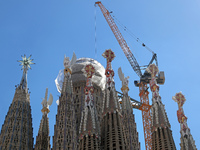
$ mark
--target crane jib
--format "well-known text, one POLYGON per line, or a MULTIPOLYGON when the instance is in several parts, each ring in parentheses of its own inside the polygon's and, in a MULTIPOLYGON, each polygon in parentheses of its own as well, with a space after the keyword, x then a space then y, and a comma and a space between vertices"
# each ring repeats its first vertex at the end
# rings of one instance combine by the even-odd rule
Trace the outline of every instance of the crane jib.
MULTIPOLYGON (((128 60, 131 65, 133 69, 140 78, 141 80, 142 75, 141 70, 134 56, 131 52, 130 49, 127 44, 120 32, 113 19, 107 9, 103 6, 101 2, 100 1, 95 3, 96 4, 98 4, 107 22, 111 29, 119 44, 128 60)), ((148 108, 150 110, 149 104, 148 93, 143 89, 147 89, 147 83, 142 82, 139 84, 140 94, 140 99, 143 104, 142 105, 140 110, 142 110, 142 115, 144 131, 145 143, 146 150, 150 150, 152 149, 151 130, 151 118, 150 111, 147 111, 148 108)))
POLYGON ((98 4, 100 8, 101 9, 104 16, 111 29, 115 36, 119 44, 128 60, 131 65, 133 69, 140 78, 142 75, 142 73, 140 69, 139 65, 136 60, 136 59, 130 50, 130 49, 127 44, 120 32, 113 19, 109 12, 101 3, 102 2, 96 2, 96 4, 98 4))

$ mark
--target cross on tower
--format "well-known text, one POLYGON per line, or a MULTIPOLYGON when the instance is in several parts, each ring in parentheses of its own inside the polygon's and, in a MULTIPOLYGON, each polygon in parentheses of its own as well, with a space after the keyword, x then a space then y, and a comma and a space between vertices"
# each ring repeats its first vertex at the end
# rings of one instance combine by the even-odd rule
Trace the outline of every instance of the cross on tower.
POLYGON ((103 57, 107 59, 108 62, 110 62, 114 59, 115 55, 113 51, 110 49, 106 50, 102 55, 103 57))
POLYGON ((182 107, 186 100, 184 96, 180 91, 179 93, 175 93, 177 94, 172 98, 174 101, 178 103, 179 110, 177 111, 177 115, 179 123, 185 123, 183 122, 187 121, 187 117, 185 115, 183 111, 183 108, 182 107))
POLYGON ((85 67, 85 71, 87 76, 87 78, 92 78, 92 74, 93 75, 95 71, 94 67, 90 64, 85 67))
POLYGON ((151 75, 152 78, 156 76, 158 74, 159 70, 158 67, 154 64, 153 64, 149 65, 149 67, 147 69, 147 70, 151 75))

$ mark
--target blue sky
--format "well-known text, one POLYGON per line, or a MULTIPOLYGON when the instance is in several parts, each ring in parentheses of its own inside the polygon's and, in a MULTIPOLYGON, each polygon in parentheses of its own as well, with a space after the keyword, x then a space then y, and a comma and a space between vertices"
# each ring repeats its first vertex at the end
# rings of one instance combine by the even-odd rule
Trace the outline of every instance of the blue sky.
MULTIPOLYGON (((41 102, 45 95, 45 90, 47 86, 55 99, 50 109, 49 117, 50 127, 50 136, 53 135, 55 120, 57 109, 56 101, 59 95, 56 89, 54 82, 60 69, 63 69, 63 59, 65 54, 71 58, 75 51, 77 58, 86 57, 92 58, 97 60, 104 66, 106 66, 106 60, 101 56, 105 49, 111 48, 115 53, 116 57, 112 63, 115 74, 116 89, 120 91, 121 83, 117 74, 117 69, 121 66, 125 76, 130 76, 130 81, 129 85, 130 89, 129 95, 133 98, 139 100, 139 89, 134 86, 134 80, 138 80, 139 78, 132 69, 129 63, 110 29, 99 8, 94 6, 95 0, 84 1, 82 0, 59 0, 61 1, 45 0, 41 1, 37 0, 32 1, 20 0, 0 0, 0 49, 1 53, 0 58, 1 69, 0 80, 1 101, 0 110, 0 126, 2 126, 6 114, 14 96, 15 89, 15 85, 20 83, 22 72, 17 60, 21 60, 21 55, 26 54, 28 57, 31 53, 35 63, 36 63, 28 73, 28 84, 30 91, 34 133, 34 139, 37 134, 42 114, 41 111, 42 107, 41 102), (97 52, 95 54, 95 10, 96 12, 96 48, 97 52)), ((180 126, 177 120, 176 112, 179 106, 171 99, 176 93, 182 91, 186 98, 186 101, 183 107, 188 120, 188 124, 198 149, 200 146, 199 131, 200 122, 198 118, 200 101, 199 100, 199 89, 200 77, 199 62, 200 54, 199 50, 200 32, 200 1, 196 0, 170 0, 166 1, 160 0, 154 0, 150 1, 146 0, 103 0, 102 2, 113 14, 116 18, 130 30, 158 55, 158 59, 159 69, 165 72, 166 83, 160 86, 160 94, 168 116, 177 149, 180 149, 180 126)), ((119 28, 140 65, 146 65, 150 61, 152 54, 144 48, 120 27, 119 28)), ((141 113, 139 110, 134 110, 139 135, 139 139, 141 143, 141 149, 144 150, 143 127, 141 113)))

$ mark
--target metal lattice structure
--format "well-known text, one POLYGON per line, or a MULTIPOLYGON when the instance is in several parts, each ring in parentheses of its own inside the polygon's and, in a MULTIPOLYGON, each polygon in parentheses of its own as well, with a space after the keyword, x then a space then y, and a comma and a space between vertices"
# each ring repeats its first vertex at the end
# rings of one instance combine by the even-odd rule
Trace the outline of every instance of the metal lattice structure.
POLYGON ((137 74, 140 78, 142 75, 142 71, 141 73, 140 67, 136 59, 132 53, 128 45, 124 39, 118 28, 115 23, 114 20, 107 9, 106 9, 100 1, 99 1, 94 4, 97 4, 99 6, 107 22, 116 38, 123 51, 127 58, 133 69, 137 74))
POLYGON ((151 116, 150 111, 149 109, 151 108, 149 104, 149 93, 147 89, 148 89, 147 84, 143 82, 141 82, 139 86, 139 90, 140 94, 139 93, 141 104, 142 102, 143 107, 140 107, 140 110, 142 110, 142 114, 143 126, 145 142, 145 146, 147 150, 148 150, 152 149, 151 144, 152 144, 151 129, 151 116))
MULTIPOLYGON (((98 2, 94 3, 97 4, 99 6, 106 20, 112 31, 120 46, 128 60, 131 65, 133 69, 140 78, 142 77, 142 73, 139 65, 136 59, 132 53, 129 47, 124 39, 122 35, 109 12, 99 0, 98 2)), ((149 119, 150 117, 150 112, 145 112, 148 111, 150 107, 149 104, 149 99, 144 99, 148 97, 148 94, 146 97, 145 92, 143 96, 142 92, 140 95, 143 105, 140 109, 142 112, 142 114, 143 118, 149 118, 147 119, 143 119, 144 135, 145 139, 146 150, 151 150, 152 145, 151 140, 151 130, 149 130, 151 126, 151 119, 149 119), (144 102, 146 103, 143 103, 144 102)), ((142 82, 141 84, 143 84, 142 82)))

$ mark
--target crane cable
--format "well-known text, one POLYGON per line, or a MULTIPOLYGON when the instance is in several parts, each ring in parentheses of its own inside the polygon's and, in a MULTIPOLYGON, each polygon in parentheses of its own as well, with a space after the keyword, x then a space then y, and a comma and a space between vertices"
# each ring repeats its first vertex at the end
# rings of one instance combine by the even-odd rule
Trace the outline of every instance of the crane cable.
POLYGON ((97 34, 96 27, 97 23, 96 22, 96 6, 95 8, 94 16, 95 22, 95 59, 97 59, 97 35, 96 32, 97 34))
MULTIPOLYGON (((141 41, 136 35, 131 32, 131 30, 130 30, 124 25, 113 15, 112 16, 113 11, 108 12, 110 13, 110 14, 118 25, 122 27, 124 31, 125 31, 134 39, 139 43, 145 48, 152 53, 153 56, 155 53, 153 50, 146 46, 146 44, 143 44, 145 43, 141 41)), ((95 16, 94 20, 95 18, 95 59, 97 56, 97 31, 96 27, 97 25, 96 21, 97 23, 96 19, 97 21, 96 17, 97 19, 96 14, 96 8, 95 6, 94 18, 95 16)), ((156 62, 157 64, 157 59, 156 62)))
MULTIPOLYGON (((134 34, 124 25, 113 15, 112 16, 116 23, 118 23, 118 25, 120 25, 124 30, 125 31, 139 43, 149 51, 153 54, 155 54, 153 50, 152 50, 148 47, 134 34)), ((113 13, 111 10, 110 14, 113 13)))

